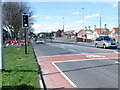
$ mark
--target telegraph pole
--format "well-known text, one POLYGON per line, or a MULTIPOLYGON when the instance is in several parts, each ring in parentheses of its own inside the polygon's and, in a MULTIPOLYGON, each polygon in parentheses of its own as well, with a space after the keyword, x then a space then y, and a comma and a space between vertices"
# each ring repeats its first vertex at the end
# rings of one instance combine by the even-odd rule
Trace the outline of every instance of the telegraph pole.
POLYGON ((3 53, 3 36, 2 23, 2 1, 0 1, 0 72, 4 70, 4 66, 3 53))

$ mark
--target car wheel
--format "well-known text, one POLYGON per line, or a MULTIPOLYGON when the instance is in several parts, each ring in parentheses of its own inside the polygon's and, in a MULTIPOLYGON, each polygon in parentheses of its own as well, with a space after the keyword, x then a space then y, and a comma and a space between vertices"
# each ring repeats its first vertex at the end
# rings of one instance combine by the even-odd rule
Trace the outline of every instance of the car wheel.
POLYGON ((99 45, 95 44, 95 47, 98 48, 98 46, 99 45))
POLYGON ((103 48, 106 49, 106 45, 104 43, 103 48))

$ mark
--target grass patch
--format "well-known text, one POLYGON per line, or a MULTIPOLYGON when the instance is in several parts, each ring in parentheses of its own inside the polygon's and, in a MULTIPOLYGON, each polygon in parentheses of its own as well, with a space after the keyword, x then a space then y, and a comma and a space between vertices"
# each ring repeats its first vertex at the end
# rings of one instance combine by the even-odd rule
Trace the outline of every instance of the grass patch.
POLYGON ((39 80, 38 71, 39 71, 37 65, 35 58, 33 53, 32 46, 28 46, 27 48, 28 52, 29 53, 25 55, 24 52, 24 46, 19 46, 21 47, 8 47, 4 48, 4 62, 5 70, 2 74, 2 87, 5 88, 19 88, 17 89, 25 88, 23 89, 30 88, 40 88, 39 80))

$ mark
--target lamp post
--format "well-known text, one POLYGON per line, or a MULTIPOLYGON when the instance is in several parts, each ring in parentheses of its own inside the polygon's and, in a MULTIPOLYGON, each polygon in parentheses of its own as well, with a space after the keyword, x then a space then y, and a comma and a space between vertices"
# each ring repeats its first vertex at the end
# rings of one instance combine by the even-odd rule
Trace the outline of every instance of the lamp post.
POLYGON ((104 34, 107 35, 107 29, 106 28, 107 24, 103 25, 105 26, 104 29, 104 34))
POLYGON ((101 33, 101 15, 100 17, 100 35, 101 33))
POLYGON ((84 28, 84 8, 82 8, 83 12, 83 30, 84 28))
POLYGON ((64 31, 64 16, 63 18, 63 33, 64 31))
POLYGON ((94 38, 96 38, 96 25, 94 25, 94 38))

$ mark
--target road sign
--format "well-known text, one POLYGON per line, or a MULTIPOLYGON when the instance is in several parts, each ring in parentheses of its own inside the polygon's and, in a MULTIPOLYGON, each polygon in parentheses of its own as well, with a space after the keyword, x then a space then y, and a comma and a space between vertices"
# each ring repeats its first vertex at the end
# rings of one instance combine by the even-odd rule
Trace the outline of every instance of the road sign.
POLYGON ((28 16, 29 18, 28 14, 23 14, 22 19, 22 26, 23 28, 27 28, 29 25, 29 20, 28 16))

